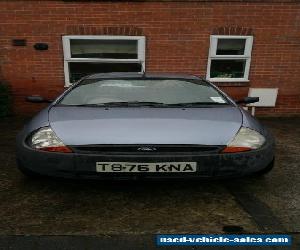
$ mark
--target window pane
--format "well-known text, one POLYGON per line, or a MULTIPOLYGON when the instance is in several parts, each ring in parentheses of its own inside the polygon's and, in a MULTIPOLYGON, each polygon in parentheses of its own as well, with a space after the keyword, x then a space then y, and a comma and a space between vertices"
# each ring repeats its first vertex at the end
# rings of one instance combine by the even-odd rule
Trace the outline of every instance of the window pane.
POLYGON ((70 64, 69 62, 70 82, 72 83, 87 75, 91 74, 100 73, 121 72, 141 72, 141 64, 137 63, 104 63, 82 62, 71 62, 70 64))
POLYGON ((71 58, 100 58, 123 59, 138 59, 137 46, 137 40, 105 40, 73 39, 71 41, 70 39, 71 58))
POLYGON ((244 55, 245 51, 245 47, 246 39, 218 39, 217 50, 216 55, 244 55))
POLYGON ((211 63, 210 77, 213 78, 243 78, 244 76, 245 67, 246 63, 246 60, 212 60, 211 63))

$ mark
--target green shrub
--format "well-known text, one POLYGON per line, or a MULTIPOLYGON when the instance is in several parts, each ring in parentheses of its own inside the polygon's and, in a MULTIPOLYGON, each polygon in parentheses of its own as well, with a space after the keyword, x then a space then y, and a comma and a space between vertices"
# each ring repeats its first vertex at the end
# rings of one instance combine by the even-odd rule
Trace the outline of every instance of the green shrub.
POLYGON ((4 117, 10 114, 11 110, 11 95, 9 86, 5 84, 0 83, 0 117, 4 117))

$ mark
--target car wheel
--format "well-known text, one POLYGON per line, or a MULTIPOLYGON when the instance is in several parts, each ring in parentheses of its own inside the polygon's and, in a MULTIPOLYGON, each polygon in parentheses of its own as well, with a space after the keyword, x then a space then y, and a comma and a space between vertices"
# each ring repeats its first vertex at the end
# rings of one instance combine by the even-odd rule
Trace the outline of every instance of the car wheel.
POLYGON ((262 176, 270 172, 274 167, 275 159, 273 159, 269 165, 268 165, 263 169, 259 171, 254 174, 256 176, 262 176))

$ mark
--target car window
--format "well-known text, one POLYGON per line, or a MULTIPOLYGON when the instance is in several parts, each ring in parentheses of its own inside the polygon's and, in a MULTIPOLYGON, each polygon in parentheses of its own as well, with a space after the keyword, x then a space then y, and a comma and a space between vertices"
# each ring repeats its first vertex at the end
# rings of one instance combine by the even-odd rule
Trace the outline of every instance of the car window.
POLYGON ((59 104, 70 105, 101 104, 117 102, 148 102, 168 104, 200 103, 211 104, 227 104, 228 102, 222 94, 206 83, 177 79, 108 79, 106 80, 101 80, 90 83, 82 83, 69 92, 62 100, 59 104))

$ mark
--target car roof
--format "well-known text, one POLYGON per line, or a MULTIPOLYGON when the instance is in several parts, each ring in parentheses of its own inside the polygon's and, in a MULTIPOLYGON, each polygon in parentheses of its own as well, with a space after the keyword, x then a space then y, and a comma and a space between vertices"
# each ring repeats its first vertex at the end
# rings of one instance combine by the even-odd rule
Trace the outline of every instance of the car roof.
POLYGON ((146 73, 126 72, 117 72, 115 73, 100 73, 87 76, 85 79, 102 79, 121 78, 154 78, 173 79, 184 79, 195 80, 199 80, 202 78, 192 75, 185 74, 167 73, 146 73))

